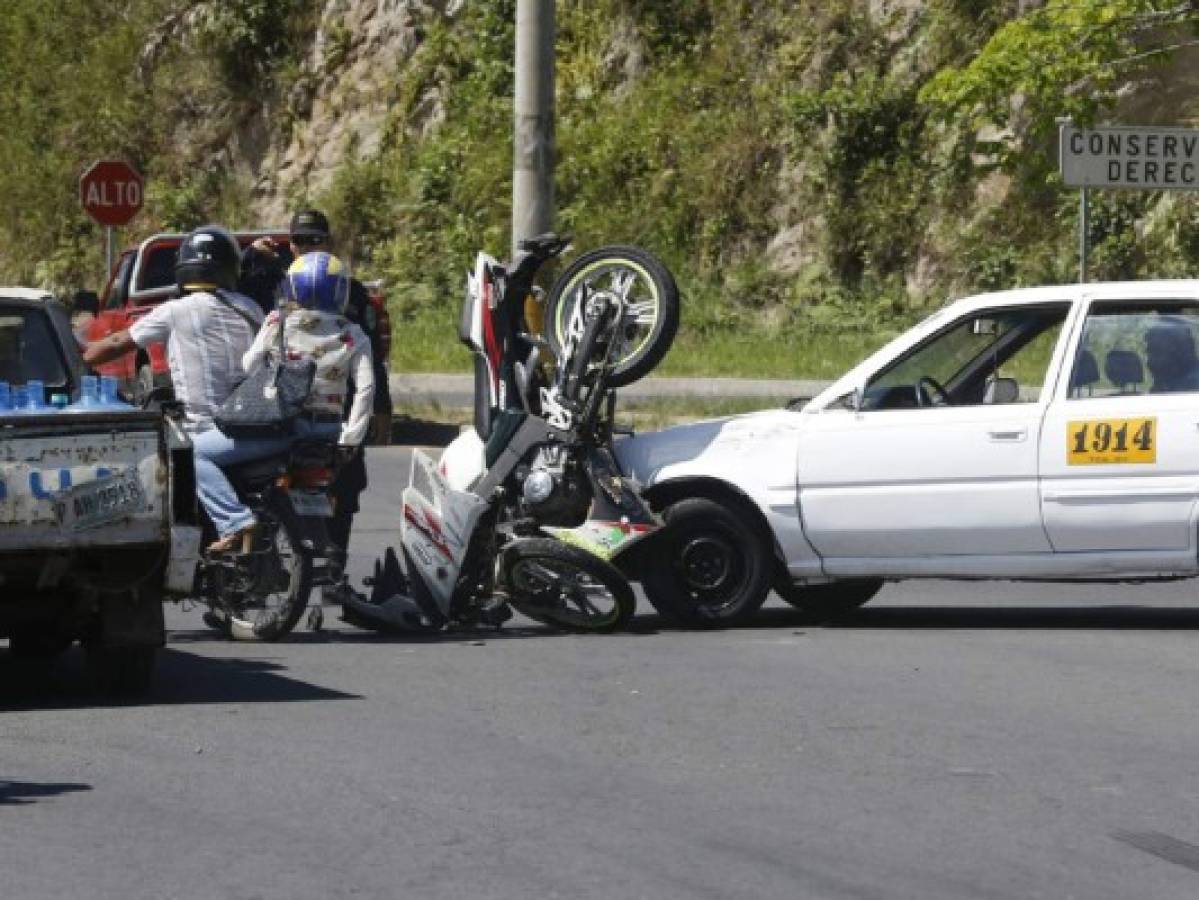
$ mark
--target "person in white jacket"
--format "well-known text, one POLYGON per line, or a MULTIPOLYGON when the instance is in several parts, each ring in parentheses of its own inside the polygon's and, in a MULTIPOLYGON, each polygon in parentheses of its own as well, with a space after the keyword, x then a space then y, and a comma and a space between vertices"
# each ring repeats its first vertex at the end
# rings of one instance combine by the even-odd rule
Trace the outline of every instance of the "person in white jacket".
POLYGON ((291 265, 282 284, 279 308, 268 316, 242 360, 246 373, 266 364, 278 350, 279 327, 283 326, 284 350, 290 360, 312 360, 317 365, 312 387, 292 434, 267 438, 231 438, 216 428, 198 435, 194 441, 197 493, 220 537, 208 550, 220 552, 247 546, 255 524, 253 514, 240 500, 221 467, 273 456, 288 449, 293 442, 302 438, 325 438, 346 448, 359 446, 367 435, 373 407, 374 379, 370 342, 363 330, 343 316, 349 293, 349 271, 336 257, 323 252, 304 254, 291 265), (355 390, 347 417, 343 420, 347 389, 352 380, 355 390))

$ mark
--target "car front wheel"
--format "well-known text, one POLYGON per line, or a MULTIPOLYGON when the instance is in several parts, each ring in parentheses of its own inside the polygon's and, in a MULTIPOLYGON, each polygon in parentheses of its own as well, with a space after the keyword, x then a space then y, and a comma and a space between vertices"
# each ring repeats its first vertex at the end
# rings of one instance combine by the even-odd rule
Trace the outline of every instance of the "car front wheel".
POLYGON ((676 502, 665 509, 663 516, 666 525, 656 551, 643 567, 641 581, 648 599, 662 615, 682 625, 694 628, 717 628, 746 623, 761 606, 769 592, 773 562, 769 549, 769 539, 749 513, 736 506, 705 498, 691 498, 676 502))

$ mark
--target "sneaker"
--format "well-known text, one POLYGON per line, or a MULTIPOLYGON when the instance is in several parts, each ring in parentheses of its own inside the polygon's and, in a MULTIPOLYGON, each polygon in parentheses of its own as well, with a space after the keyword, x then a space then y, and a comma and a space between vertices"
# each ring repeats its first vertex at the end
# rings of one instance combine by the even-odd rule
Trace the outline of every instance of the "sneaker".
POLYGON ((327 605, 339 605, 343 606, 348 602, 352 601, 363 603, 368 601, 366 595, 352 587, 346 579, 334 585, 327 585, 322 590, 322 604, 327 605))

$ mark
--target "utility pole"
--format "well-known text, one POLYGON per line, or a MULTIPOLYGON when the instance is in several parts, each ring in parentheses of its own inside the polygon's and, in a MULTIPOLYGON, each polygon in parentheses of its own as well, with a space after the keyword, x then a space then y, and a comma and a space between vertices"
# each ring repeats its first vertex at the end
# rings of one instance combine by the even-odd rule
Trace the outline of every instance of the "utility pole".
POLYGON ((555 0, 517 0, 515 55, 515 104, 512 233, 512 250, 514 254, 519 240, 552 230, 554 214, 554 84, 555 0))

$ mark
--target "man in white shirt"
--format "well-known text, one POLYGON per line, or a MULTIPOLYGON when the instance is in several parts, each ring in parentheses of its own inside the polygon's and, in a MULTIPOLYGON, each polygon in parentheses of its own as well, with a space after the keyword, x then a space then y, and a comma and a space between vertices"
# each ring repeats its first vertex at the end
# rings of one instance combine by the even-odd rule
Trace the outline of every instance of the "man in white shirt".
POLYGON ((183 403, 188 430, 197 434, 213 427, 213 415, 243 377, 242 358, 256 334, 264 316, 256 303, 233 290, 237 283, 240 252, 235 238, 220 226, 205 226, 190 233, 181 244, 176 265, 176 280, 184 296, 162 303, 127 329, 90 344, 83 353, 84 363, 93 366, 113 360, 137 348, 165 341, 173 387, 177 398, 183 403))

